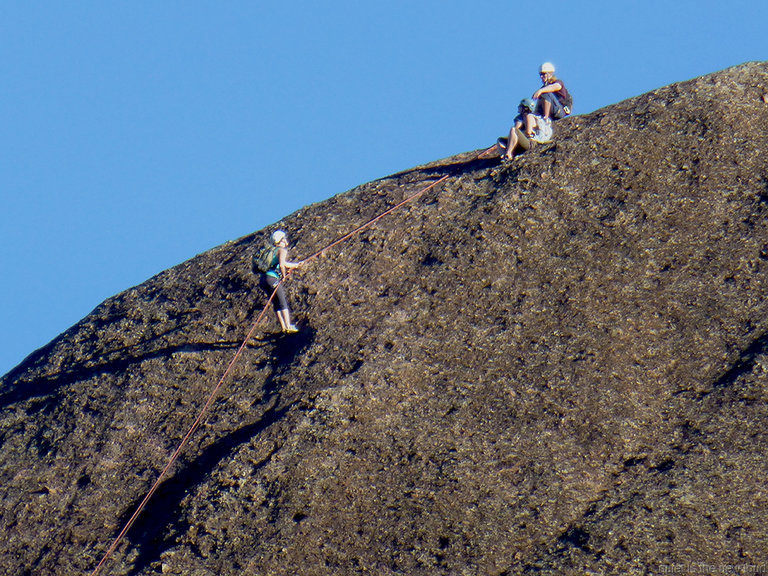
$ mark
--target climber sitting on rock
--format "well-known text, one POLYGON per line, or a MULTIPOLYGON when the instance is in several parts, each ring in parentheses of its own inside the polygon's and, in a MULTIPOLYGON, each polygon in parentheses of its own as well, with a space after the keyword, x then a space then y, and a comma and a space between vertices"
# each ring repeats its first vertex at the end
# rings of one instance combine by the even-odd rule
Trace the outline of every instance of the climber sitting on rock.
POLYGON ((549 62, 545 62, 540 67, 539 73, 542 83, 542 87, 535 91, 532 97, 537 101, 537 114, 545 119, 558 120, 570 115, 573 103, 570 95, 563 82, 555 76, 555 68, 553 64, 549 62))
POLYGON ((286 233, 281 230, 276 230, 271 237, 272 245, 264 247, 254 258, 254 270, 262 273, 261 286, 270 297, 276 291, 273 303, 279 322, 284 333, 298 333, 298 328, 291 322, 289 306, 281 280, 287 276, 289 270, 297 268, 302 264, 288 261, 288 241, 286 233))
POLYGON ((499 138, 497 144, 503 161, 511 160, 516 155, 530 149, 531 141, 542 143, 547 142, 552 138, 552 129, 551 122, 535 114, 536 104, 532 99, 523 99, 518 106, 518 114, 515 118, 507 138, 499 138))

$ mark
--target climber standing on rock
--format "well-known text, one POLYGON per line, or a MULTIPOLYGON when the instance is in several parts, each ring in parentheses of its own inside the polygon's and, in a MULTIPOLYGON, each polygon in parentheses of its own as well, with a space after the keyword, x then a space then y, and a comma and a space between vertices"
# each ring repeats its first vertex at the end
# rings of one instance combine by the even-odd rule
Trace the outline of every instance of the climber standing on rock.
POLYGON ((274 307, 283 332, 288 333, 298 333, 298 328, 291 323, 290 310, 282 281, 288 274, 291 269, 297 268, 302 264, 288 261, 288 239, 286 233, 280 229, 271 234, 271 245, 266 246, 259 251, 254 258, 254 270, 261 273, 261 286, 270 297, 275 291, 274 307))

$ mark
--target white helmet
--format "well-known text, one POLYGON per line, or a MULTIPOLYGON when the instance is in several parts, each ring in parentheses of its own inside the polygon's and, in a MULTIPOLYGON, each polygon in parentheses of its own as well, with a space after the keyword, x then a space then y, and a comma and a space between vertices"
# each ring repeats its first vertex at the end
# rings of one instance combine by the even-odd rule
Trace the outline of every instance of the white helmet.
POLYGON ((554 65, 550 62, 544 62, 540 67, 540 73, 554 73, 555 69, 554 65))
POLYGON ((271 236, 272 243, 276 245, 283 241, 287 236, 285 232, 281 230, 276 230, 271 236))

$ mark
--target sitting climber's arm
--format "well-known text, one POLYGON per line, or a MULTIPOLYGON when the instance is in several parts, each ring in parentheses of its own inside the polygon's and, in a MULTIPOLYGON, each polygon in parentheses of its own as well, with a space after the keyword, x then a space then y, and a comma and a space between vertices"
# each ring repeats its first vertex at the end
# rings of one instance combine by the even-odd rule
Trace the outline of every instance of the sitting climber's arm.
POLYGON ((562 90, 563 86, 560 82, 554 82, 554 83, 546 85, 539 89, 533 94, 533 98, 536 99, 540 98, 542 94, 548 93, 555 92, 562 90))

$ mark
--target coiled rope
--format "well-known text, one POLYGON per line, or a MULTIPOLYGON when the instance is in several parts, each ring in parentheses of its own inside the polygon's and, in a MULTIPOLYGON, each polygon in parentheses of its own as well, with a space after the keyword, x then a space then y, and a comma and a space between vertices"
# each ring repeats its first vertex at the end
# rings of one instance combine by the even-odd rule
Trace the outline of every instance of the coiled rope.
MULTIPOLYGON (((276 285, 269 298, 218 382, 212 390, 194 422, 174 452, 154 483, 123 528, 107 550, 90 576, 96 576, 105 563, 115 550, 160 486, 175 462, 193 435, 202 423, 219 391, 264 317, 278 290, 287 277, 287 273, 276 285)), ((318 258, 333 248, 365 230, 383 218, 413 201, 449 178, 451 174, 446 174, 368 221, 330 243, 310 256, 299 262, 301 267, 318 258)), ((476 156, 467 161, 473 161, 481 158, 493 151, 495 145, 475 155, 476 156)))

